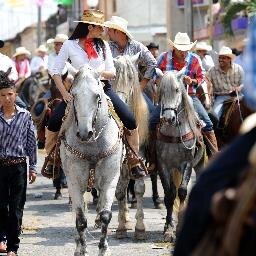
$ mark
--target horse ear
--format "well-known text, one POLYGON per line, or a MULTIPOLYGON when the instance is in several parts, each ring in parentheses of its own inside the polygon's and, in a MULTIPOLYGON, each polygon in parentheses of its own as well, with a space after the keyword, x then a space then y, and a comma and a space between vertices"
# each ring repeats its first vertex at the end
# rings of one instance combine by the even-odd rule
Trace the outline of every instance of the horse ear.
POLYGON ((134 65, 138 64, 139 59, 141 52, 138 52, 138 53, 132 56, 131 58, 132 62, 134 65))

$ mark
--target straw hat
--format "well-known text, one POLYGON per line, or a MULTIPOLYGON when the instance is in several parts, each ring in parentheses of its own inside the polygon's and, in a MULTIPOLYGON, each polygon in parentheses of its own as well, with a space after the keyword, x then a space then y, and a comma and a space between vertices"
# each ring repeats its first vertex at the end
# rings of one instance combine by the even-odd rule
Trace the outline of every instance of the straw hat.
POLYGON ((36 50, 36 52, 45 52, 46 54, 47 50, 47 49, 45 45, 43 44, 39 46, 36 50))
POLYGON ((202 41, 197 43, 195 48, 196 50, 200 50, 211 51, 212 50, 212 46, 207 44, 206 42, 202 41))
POLYGON ((4 47, 4 41, 0 40, 0 48, 4 47))
POLYGON ((133 38, 133 37, 130 32, 129 32, 127 28, 128 26, 128 21, 121 17, 117 16, 112 16, 110 20, 105 22, 104 25, 108 28, 110 28, 118 30, 124 33, 131 39, 133 38))
POLYGON ((17 57, 19 55, 23 55, 23 54, 27 55, 31 55, 31 53, 24 47, 18 47, 17 49, 16 47, 15 54, 14 52, 13 58, 17 57))
POLYGON ((46 43, 48 44, 52 44, 54 42, 54 38, 50 38, 48 39, 47 39, 46 43))
POLYGON ((53 42, 56 43, 64 43, 68 38, 68 36, 64 34, 57 34, 54 39, 53 42))
POLYGON ((104 21, 105 21, 104 17, 104 13, 103 12, 99 10, 90 9, 88 10, 84 10, 82 17, 80 21, 73 21, 75 22, 79 22, 91 24, 96 25, 104 26, 104 21))
POLYGON ((190 50, 196 45, 197 41, 193 42, 191 42, 189 36, 185 33, 178 32, 175 37, 174 42, 173 42, 170 40, 168 40, 168 42, 170 45, 170 46, 175 48, 181 51, 188 51, 190 50))
POLYGON ((236 56, 232 53, 232 49, 226 46, 224 46, 220 49, 219 54, 219 56, 223 55, 221 56, 227 56, 231 58, 232 61, 236 56))

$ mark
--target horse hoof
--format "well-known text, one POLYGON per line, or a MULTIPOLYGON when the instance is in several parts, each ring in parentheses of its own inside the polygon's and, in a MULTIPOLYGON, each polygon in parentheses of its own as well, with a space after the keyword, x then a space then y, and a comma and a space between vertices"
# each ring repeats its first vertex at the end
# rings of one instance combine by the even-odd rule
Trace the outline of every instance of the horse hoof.
POLYGON ((138 240, 146 240, 147 236, 146 238, 146 234, 145 230, 140 230, 135 228, 135 239, 138 240))
POLYGON ((124 229, 128 230, 132 230, 133 228, 133 223, 131 221, 127 221, 124 226, 124 229))
POLYGON ((175 239, 173 232, 165 232, 164 235, 164 242, 173 242, 175 239))
POLYGON ((105 248, 107 249, 100 249, 99 252, 98 256, 111 256, 111 252, 109 248, 105 248))
POLYGON ((120 230, 116 230, 116 238, 119 239, 123 239, 128 237, 127 230, 125 229, 118 229, 120 230))

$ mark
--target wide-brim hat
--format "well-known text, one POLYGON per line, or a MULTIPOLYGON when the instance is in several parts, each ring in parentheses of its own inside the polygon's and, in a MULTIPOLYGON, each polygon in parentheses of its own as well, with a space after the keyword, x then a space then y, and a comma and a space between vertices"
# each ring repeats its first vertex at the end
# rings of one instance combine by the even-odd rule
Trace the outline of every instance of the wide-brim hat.
POLYGON ((128 31, 127 26, 128 28, 128 21, 121 17, 117 16, 112 16, 110 20, 104 23, 105 27, 115 29, 120 31, 126 34, 128 38, 132 39, 133 38, 132 34, 128 31))
POLYGON ((48 51, 45 45, 43 44, 39 46, 36 50, 36 52, 45 52, 46 53, 48 51))
POLYGON ((81 18, 81 20, 77 21, 73 21, 76 22, 86 23, 94 25, 104 26, 104 20, 105 22, 104 14, 103 12, 99 10, 89 9, 88 10, 84 10, 83 14, 81 18))
POLYGON ((159 49, 159 45, 155 44, 157 43, 151 42, 146 46, 148 49, 155 49, 153 48, 158 49, 159 49))
POLYGON ((0 48, 4 47, 4 41, 0 40, 0 48))
POLYGON ((227 56, 231 58, 231 60, 232 60, 237 56, 232 53, 232 49, 226 46, 223 46, 220 50, 218 54, 220 55, 218 56, 227 56))
POLYGON ((203 41, 199 42, 198 42, 195 47, 195 50, 200 50, 211 51, 212 50, 212 46, 203 41))
POLYGON ((175 48, 181 51, 188 51, 192 49, 196 45, 197 41, 193 42, 191 42, 189 36, 185 33, 178 32, 175 37, 174 42, 173 41, 169 39, 168 42, 170 46, 175 48))
POLYGON ((18 47, 18 49, 17 47, 13 56, 13 58, 17 57, 17 56, 25 54, 25 55, 29 55, 30 57, 31 53, 24 47, 18 47))
POLYGON ((64 43, 68 38, 68 36, 64 34, 57 34, 54 39, 53 42, 54 43, 64 43))

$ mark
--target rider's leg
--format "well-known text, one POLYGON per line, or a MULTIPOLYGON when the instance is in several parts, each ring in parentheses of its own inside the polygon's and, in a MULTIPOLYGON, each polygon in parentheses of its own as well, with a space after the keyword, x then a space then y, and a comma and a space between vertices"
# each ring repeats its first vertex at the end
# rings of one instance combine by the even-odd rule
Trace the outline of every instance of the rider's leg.
POLYGON ((123 123, 124 125, 128 130, 125 134, 126 136, 127 144, 128 142, 130 148, 127 151, 127 157, 129 168, 133 177, 138 178, 142 177, 146 175, 146 173, 144 169, 141 165, 141 160, 139 156, 139 137, 138 128, 134 117, 128 106, 124 103, 112 89, 110 84, 106 83, 105 82, 104 90, 105 94, 110 98, 113 104, 115 110, 117 114, 123 123))
POLYGON ((203 131, 204 138, 209 149, 211 155, 216 154, 214 153, 218 152, 218 147, 216 137, 213 129, 213 125, 211 120, 209 117, 207 112, 200 101, 196 96, 192 96, 193 103, 195 110, 198 114, 200 118, 201 119, 205 122, 206 126, 202 128, 202 133, 203 131))
POLYGON ((226 95, 219 95, 221 96, 216 96, 214 101, 213 110, 216 115, 218 118, 219 121, 220 119, 220 118, 223 112, 223 105, 224 101, 230 99, 230 96, 226 95))
POLYGON ((63 100, 55 109, 50 118, 48 122, 48 130, 54 132, 59 132, 60 129, 62 124, 62 120, 65 114, 65 110, 67 105, 66 104, 63 100))

